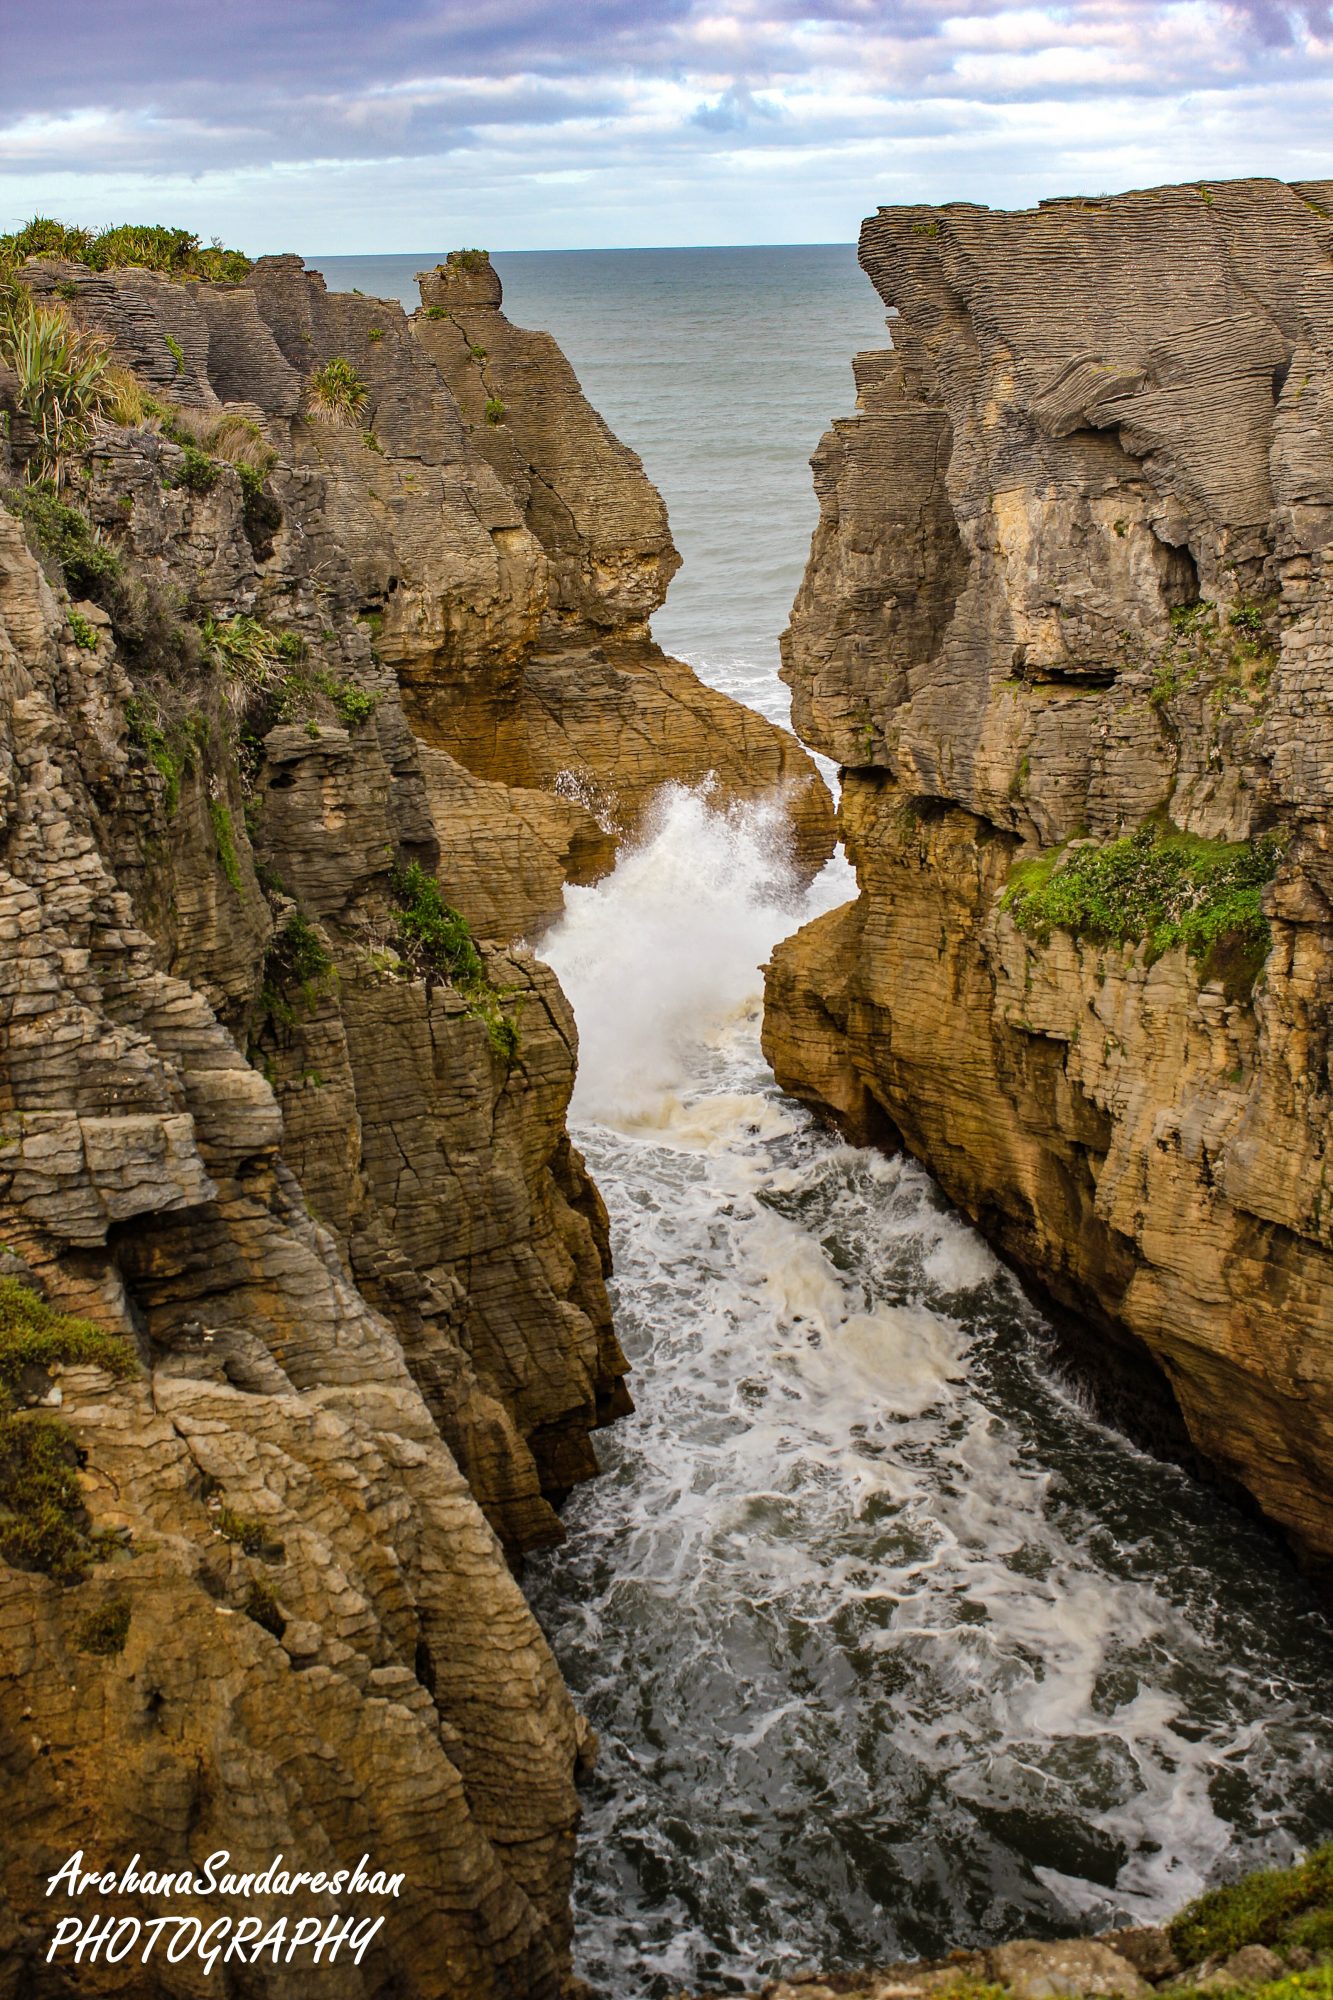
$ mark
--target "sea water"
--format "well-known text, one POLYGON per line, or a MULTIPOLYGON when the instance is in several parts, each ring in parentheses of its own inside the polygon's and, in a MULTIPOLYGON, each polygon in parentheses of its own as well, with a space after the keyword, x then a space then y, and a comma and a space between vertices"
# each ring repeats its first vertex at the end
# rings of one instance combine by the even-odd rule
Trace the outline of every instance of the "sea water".
MULTIPOLYGON (((565 921, 541 943, 575 1003, 582 1048, 572 1122, 612 1213, 617 1326, 632 1363, 637 1412, 598 1439, 605 1474, 567 1504, 568 1543, 530 1564, 527 1587, 566 1676, 602 1739, 580 1843, 577 1910, 579 1968, 614 2000, 656 2000, 682 1986, 734 1989, 803 1965, 842 1966, 1167 1914, 1212 1879, 1333 1835, 1333 1645, 1308 1592, 1259 1526, 1095 1422, 1050 1367, 1041 1317, 917 1165, 840 1143, 778 1092, 758 1050, 760 966, 782 935, 855 890, 841 859, 810 889, 791 879, 772 809, 725 813, 704 795, 672 789, 639 844, 601 886, 568 891, 565 921)), ((687 565, 654 629, 713 683, 781 719, 776 649, 815 516, 806 461, 830 415, 850 408, 850 355, 883 339, 883 314, 847 248, 497 256, 512 317, 556 333, 592 399, 662 488, 687 565)), ((330 282, 401 297, 426 257, 327 267, 330 282)))

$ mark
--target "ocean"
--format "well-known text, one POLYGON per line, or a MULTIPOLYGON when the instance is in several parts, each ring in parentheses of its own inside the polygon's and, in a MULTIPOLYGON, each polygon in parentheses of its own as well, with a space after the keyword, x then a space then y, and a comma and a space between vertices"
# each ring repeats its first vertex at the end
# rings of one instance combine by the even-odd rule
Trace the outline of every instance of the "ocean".
MULTIPOLYGON (((1095 1422, 1051 1369, 1041 1317, 918 1166, 839 1142, 778 1092, 759 1052, 760 965, 783 934, 855 891, 841 858, 812 888, 784 878, 772 812, 725 813, 677 788, 607 882, 568 892, 565 920, 541 942, 575 1004, 582 1052, 571 1121, 613 1218, 615 1311, 639 1409, 598 1440, 605 1473, 567 1503, 568 1543, 530 1563, 526 1587, 569 1683, 602 1739, 579 1845, 577 1964, 609 2000, 660 2000, 684 1987, 736 1991, 797 1967, 844 1967, 1168 1914, 1218 1874, 1333 1836, 1333 1644, 1309 1592, 1256 1524, 1095 1422)), ((781 720, 776 650, 816 517, 807 461, 830 417, 851 410, 851 355, 885 340, 884 316, 849 247, 497 255, 511 317, 556 334, 592 400, 662 488, 685 564, 654 630, 709 681, 781 720)), ((327 260, 329 283, 415 301, 410 277, 435 257, 327 260)))

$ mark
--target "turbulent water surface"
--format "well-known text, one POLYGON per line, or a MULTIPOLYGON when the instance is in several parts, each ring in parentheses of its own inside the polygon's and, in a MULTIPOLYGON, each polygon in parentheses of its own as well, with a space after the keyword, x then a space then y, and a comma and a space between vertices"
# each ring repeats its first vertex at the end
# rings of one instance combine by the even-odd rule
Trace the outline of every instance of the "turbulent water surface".
MULTIPOLYGON (((566 921, 543 944, 577 1006, 583 1053, 573 1121, 614 1218, 618 1326, 633 1363, 638 1413, 599 1440, 607 1474, 568 1504, 569 1543, 531 1565, 530 1595, 603 1746, 587 1805, 578 1888, 581 1969, 616 2000, 653 2000, 685 1984, 736 1987, 793 1964, 843 1965, 1171 1910, 1217 1872, 1333 1833, 1330 1639, 1308 1596, 1257 1527, 1092 1422, 1045 1367, 1041 1321, 919 1168, 837 1143, 778 1093, 758 1051, 759 966, 778 937, 852 890, 842 862, 808 893, 788 880, 771 818, 717 813, 703 796, 666 796, 651 834, 598 889, 570 891, 566 921)), ((688 565, 656 630, 715 683, 781 717, 775 650, 814 516, 805 461, 829 415, 849 407, 849 355, 882 335, 882 317, 848 250, 614 253, 498 258, 514 318, 555 331, 593 398, 662 485, 688 565)), ((424 260, 385 260, 329 279, 387 293, 424 260)))

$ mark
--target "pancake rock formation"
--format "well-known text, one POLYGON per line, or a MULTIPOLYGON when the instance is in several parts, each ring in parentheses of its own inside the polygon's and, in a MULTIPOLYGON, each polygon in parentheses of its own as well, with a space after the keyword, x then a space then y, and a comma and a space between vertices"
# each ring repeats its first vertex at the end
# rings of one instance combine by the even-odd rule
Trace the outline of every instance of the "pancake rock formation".
MULTIPOLYGON (((46 1960, 57 1918, 92 1906, 46 1896, 46 1881, 78 1850, 89 1869, 179 1870, 226 1848, 235 1870, 353 1868, 361 1855, 406 1879, 396 1900, 343 1896, 339 1908, 386 1924, 361 1962, 220 1964, 208 1991, 465 2000, 554 2000, 571 1989, 569 1892, 580 1769, 593 1747, 511 1572, 520 1551, 559 1538, 558 1501, 597 1468, 590 1435, 630 1406, 606 1296, 606 1214, 564 1127, 575 1064, 575 1024, 552 973, 517 942, 558 911, 564 880, 594 878, 665 781, 714 779, 723 797, 788 786, 797 852, 813 867, 829 846, 832 808, 804 752, 658 654, 645 623, 676 565, 659 496, 588 406, 553 343, 507 326, 484 258, 456 270, 486 297, 407 318, 395 303, 333 295, 294 258, 268 258, 231 286, 30 260, 21 284, 112 345, 122 389, 54 487, 29 480, 41 442, 17 401, 0 438, 0 1738, 6 1790, 0 1995, 198 1993, 198 1959, 46 1960)), ((238 1906, 268 1922, 333 1911, 329 1897, 274 1894, 238 1906)), ((181 1906, 146 1889, 113 1898, 103 1914, 146 1919, 181 1906)), ((187 1909, 206 1923, 239 1905, 204 1892, 187 1909)))
POLYGON ((857 412, 825 436, 813 461, 821 515, 783 649, 798 733, 844 766, 842 824, 860 895, 782 945, 768 973, 765 1048, 783 1084, 858 1132, 903 1140, 1016 1267, 1069 1315, 1070 1337, 1090 1359, 1112 1362, 1126 1405, 1160 1404, 1188 1448, 1254 1497, 1308 1566, 1327 1577, 1333 1553, 1333 1178, 1330 1013, 1333 1002, 1333 586, 1333 185, 1254 181, 1165 188, 1004 214, 969 205, 883 209, 863 226, 860 260, 890 309, 891 349, 856 358, 857 412))

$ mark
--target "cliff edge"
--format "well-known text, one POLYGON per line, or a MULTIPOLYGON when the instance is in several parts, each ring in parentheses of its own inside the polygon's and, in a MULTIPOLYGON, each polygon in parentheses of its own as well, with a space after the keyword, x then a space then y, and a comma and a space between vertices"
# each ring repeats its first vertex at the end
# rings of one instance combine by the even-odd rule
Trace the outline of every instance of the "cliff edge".
MULTIPOLYGON (((553 974, 517 942, 558 913, 564 882, 604 871, 661 783, 714 777, 724 797, 787 786, 797 850, 814 867, 831 841, 831 806, 804 752, 655 651, 646 626, 676 563, 661 502, 635 458, 606 433, 552 342, 507 327, 484 258, 442 268, 489 286, 486 400, 468 401, 483 364, 438 313, 332 293, 295 258, 265 258, 240 282, 206 282, 43 257, 11 276, 49 350, 111 359, 86 424, 57 419, 14 374, 0 379, 0 1354, 0 1755, 6 1778, 0 1994, 195 1992, 199 1974, 166 1958, 47 1964, 56 1917, 45 1883, 78 1850, 89 1868, 175 1869, 227 1848, 237 1869, 349 1870, 361 1855, 406 1879, 371 1953, 338 1966, 339 1995, 550 2000, 568 1990, 576 1774, 593 1748, 510 1570, 521 1551, 559 1538, 558 1502, 596 1467, 592 1433, 630 1407, 606 1292, 607 1216, 566 1130, 576 1027, 553 974)), ((266 1993, 308 1993, 321 1976, 289 1958, 262 1971, 266 1993)), ((146 1920, 172 1906, 145 1889, 113 1912, 146 1920)), ((244 1905, 268 1924, 292 1909, 277 1892, 244 1905)), ((196 1896, 191 1915, 237 1914, 220 1895, 196 1896)), ((229 1969, 220 1990, 250 1993, 261 1974, 229 1969)), ((338 1905, 370 1920, 386 1908, 368 1895, 338 1905)))
POLYGON ((1176 1408, 1195 1452, 1254 1496, 1308 1566, 1328 1576, 1333 1557, 1333 1288, 1329 1028, 1333 989, 1333 852, 1327 811, 1333 767, 1333 185, 1245 181, 1159 189, 1000 214, 967 204, 881 210, 863 226, 860 260, 891 311, 892 349, 856 358, 857 415, 836 423, 813 459, 821 516, 783 650, 798 732, 844 766, 841 822, 861 893, 781 946, 768 973, 765 1050, 783 1084, 860 1133, 900 1138, 1063 1317, 1084 1359, 1111 1361, 1125 1406, 1176 1408))

